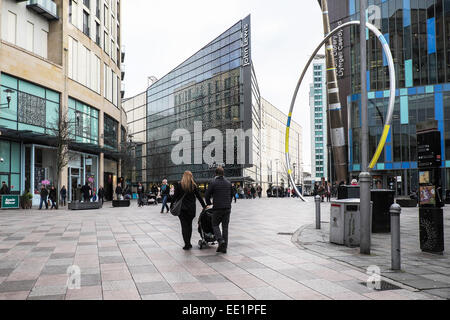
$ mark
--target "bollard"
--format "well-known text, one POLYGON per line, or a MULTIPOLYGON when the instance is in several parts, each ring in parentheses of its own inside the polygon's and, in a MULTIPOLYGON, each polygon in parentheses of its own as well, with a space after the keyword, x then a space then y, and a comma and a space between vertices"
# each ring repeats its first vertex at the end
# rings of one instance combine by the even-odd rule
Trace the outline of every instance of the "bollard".
POLYGON ((318 194, 315 198, 316 212, 316 229, 321 229, 321 198, 318 194))
POLYGON ((390 207, 391 221, 391 270, 401 270, 401 258, 400 235, 400 220, 401 208, 399 204, 394 204, 390 207))

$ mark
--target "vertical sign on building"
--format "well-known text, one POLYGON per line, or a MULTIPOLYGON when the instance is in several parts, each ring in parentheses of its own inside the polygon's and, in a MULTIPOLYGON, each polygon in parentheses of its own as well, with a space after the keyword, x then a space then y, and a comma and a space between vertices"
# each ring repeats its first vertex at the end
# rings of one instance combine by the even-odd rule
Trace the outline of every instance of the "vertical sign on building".
MULTIPOLYGON (((240 114, 241 114, 241 121, 243 121, 243 128, 245 131, 252 128, 252 89, 251 85, 252 79, 252 71, 251 48, 251 16, 249 15, 242 20, 242 45, 241 80, 243 83, 243 92, 241 92, 241 100, 243 103, 240 114)), ((247 159, 251 159, 250 152, 252 152, 252 146, 250 141, 246 149, 245 154, 246 164, 251 165, 251 163, 247 163, 247 159)))

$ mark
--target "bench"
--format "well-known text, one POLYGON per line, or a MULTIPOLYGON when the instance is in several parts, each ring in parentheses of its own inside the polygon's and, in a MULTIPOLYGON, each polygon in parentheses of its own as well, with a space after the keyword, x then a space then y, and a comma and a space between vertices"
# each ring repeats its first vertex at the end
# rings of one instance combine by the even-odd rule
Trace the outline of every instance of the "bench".
POLYGON ((94 210, 102 208, 102 203, 98 202, 73 202, 68 204, 68 209, 71 210, 94 210))

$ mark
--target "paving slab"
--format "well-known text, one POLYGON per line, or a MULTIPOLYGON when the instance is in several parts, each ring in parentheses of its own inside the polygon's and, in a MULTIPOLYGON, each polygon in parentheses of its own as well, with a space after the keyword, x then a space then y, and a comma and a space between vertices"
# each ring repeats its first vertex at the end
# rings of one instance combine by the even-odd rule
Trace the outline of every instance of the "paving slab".
MULTIPOLYGON (((303 203, 296 199, 240 200, 233 206, 230 227, 230 241, 226 255, 216 253, 216 246, 201 250, 196 246, 190 251, 183 251, 179 220, 170 215, 161 215, 156 207, 139 209, 134 201, 129 208, 118 211, 108 207, 93 211, 74 212, 61 209, 51 215, 38 210, 0 211, 0 299, 91 300, 138 300, 142 299, 155 300, 250 300, 255 299, 304 300, 425 299, 448 299, 447 288, 450 273, 447 255, 439 256, 424 254, 417 250, 418 240, 414 233, 416 214, 406 212, 402 219, 405 223, 404 232, 405 256, 403 273, 392 272, 388 267, 390 257, 386 235, 374 236, 375 250, 370 262, 379 264, 384 276, 404 282, 421 280, 411 284, 425 289, 413 290, 409 287, 378 293, 358 283, 367 281, 366 267, 367 259, 359 254, 358 250, 324 245, 325 236, 315 240, 313 233, 305 233, 306 241, 303 246, 299 245, 297 228, 306 228, 314 222, 314 202, 303 203), (74 265, 81 268, 81 289, 67 289, 67 268, 74 265)), ((201 236, 194 227, 191 243, 196 244, 201 236)), ((327 219, 325 204, 323 218, 327 219)))

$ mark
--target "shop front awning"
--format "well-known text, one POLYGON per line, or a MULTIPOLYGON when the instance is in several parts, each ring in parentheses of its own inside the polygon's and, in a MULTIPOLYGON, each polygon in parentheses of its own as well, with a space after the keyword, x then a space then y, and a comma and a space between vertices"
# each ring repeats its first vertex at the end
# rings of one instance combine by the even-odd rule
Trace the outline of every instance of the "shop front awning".
POLYGON ((19 130, 1 127, 0 126, 1 137, 26 143, 42 144, 54 146, 57 144, 57 138, 54 136, 29 130, 19 130))
MULTIPOLYGON (((57 147, 58 143, 58 138, 49 134, 41 133, 29 130, 18 130, 9 128, 1 127, 0 125, 0 138, 4 138, 12 140, 26 144, 36 144, 49 146, 53 147, 57 147)), ((95 144, 78 142, 74 140, 69 142, 69 150, 83 152, 98 155, 103 152, 106 157, 117 160, 123 156, 119 151, 104 147, 99 147, 101 146, 95 144)))

